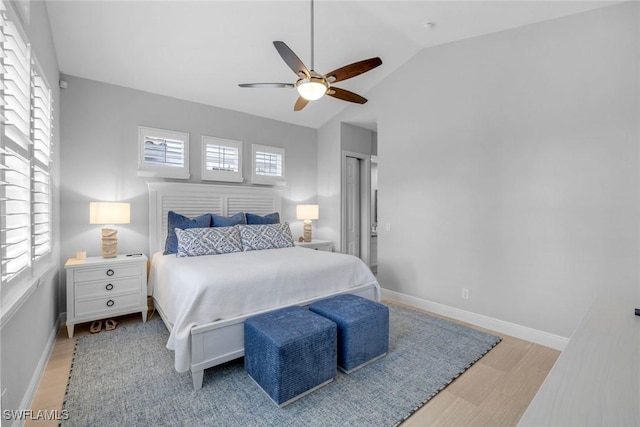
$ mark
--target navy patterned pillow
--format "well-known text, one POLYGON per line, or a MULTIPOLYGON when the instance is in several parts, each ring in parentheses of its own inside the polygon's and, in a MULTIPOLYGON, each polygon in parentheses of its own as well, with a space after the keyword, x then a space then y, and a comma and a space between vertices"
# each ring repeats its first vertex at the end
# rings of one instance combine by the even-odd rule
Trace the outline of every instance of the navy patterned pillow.
POLYGON ((227 217, 215 214, 211 214, 212 218, 212 227, 225 227, 232 226, 240 224, 246 224, 245 214, 242 211, 232 216, 227 217))
POLYGON ((288 222, 272 224, 238 225, 243 251, 283 248, 294 246, 292 235, 288 222))
POLYGON ((246 219, 246 224, 275 224, 280 223, 280 219, 278 211, 273 213, 262 216, 250 213, 245 213, 246 219))
POLYGON ((220 227, 194 228, 182 230, 178 229, 175 230, 178 242, 177 253, 177 257, 186 257, 207 255, 233 253, 242 251, 242 246, 239 231, 236 226, 230 227, 220 227))
POLYGON ((169 211, 167 219, 168 225, 167 236, 165 246, 164 255, 177 253, 177 247, 178 243, 175 231, 176 228, 182 229, 208 227, 211 226, 211 215, 207 214, 191 219, 185 216, 179 214, 173 211, 169 211))

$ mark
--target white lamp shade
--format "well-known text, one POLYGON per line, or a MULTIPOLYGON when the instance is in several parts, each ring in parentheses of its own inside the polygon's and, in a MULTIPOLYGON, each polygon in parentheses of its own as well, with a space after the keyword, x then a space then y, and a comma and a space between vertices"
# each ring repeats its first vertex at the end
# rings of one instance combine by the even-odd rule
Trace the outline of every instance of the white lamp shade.
POLYGON ((315 220, 319 219, 319 205, 296 205, 296 215, 297 219, 308 220, 315 220))
POLYGON ((130 224, 130 203, 90 202, 90 224, 130 224))

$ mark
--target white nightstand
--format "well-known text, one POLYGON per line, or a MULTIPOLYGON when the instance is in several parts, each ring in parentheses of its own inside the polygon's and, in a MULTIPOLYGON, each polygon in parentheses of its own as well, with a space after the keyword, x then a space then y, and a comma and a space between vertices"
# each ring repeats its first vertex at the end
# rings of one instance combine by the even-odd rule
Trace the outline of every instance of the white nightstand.
POLYGON ((73 258, 68 259, 65 265, 67 277, 67 326, 69 339, 73 337, 74 325, 80 323, 138 312, 142 313, 142 320, 146 323, 147 313, 147 257, 143 255, 139 256, 131 256, 121 255, 115 258, 89 257, 84 260, 80 260, 73 258))
POLYGON ((295 246, 300 247, 324 251, 332 252, 332 247, 333 245, 331 241, 318 240, 312 239, 311 242, 294 242, 295 246))

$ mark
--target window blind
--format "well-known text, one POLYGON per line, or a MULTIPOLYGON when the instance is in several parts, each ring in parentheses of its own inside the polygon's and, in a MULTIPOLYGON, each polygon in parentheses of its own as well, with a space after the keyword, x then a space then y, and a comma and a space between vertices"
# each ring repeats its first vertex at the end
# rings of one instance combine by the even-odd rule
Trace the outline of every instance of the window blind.
POLYGON ((46 81, 36 70, 33 75, 32 119, 33 161, 32 186, 32 259, 37 262, 51 251, 51 215, 50 208, 51 204, 50 165, 52 117, 52 105, 51 92, 46 81))
POLYGON ((0 13, 0 25, 2 29, 2 93, 5 105, 3 106, 4 132, 5 136, 26 150, 30 144, 30 105, 31 88, 30 77, 30 49, 18 30, 15 24, 7 19, 6 10, 0 13))
POLYGON ((138 129, 138 176, 184 179, 188 179, 190 175, 189 170, 189 133, 139 126, 138 129))
POLYGON ((255 172, 257 175, 261 175, 274 177, 278 177, 282 176, 282 157, 280 154, 272 153, 268 152, 256 151, 255 156, 255 172))
POLYGON ((239 168, 239 150, 236 148, 227 146, 211 144, 206 144, 206 167, 208 170, 223 171, 238 172, 239 168))
POLYGON ((0 56, 0 132, 2 136, 0 143, 0 251, 2 258, 1 291, 3 295, 7 293, 7 284, 10 289, 25 283, 33 276, 39 261, 51 252, 51 181, 50 177, 52 133, 52 97, 50 89, 32 54, 28 40, 12 16, 6 1, 0 0, 0 44, 2 48, 0 56))
POLYGON ((184 167, 184 145, 182 141, 173 140, 165 138, 151 137, 146 137, 144 144, 144 159, 145 163, 156 166, 184 167))
POLYGON ((0 20, 2 53, 1 64, 2 98, 4 102, 2 109, 2 143, 0 147, 0 181, 2 185, 0 196, 0 204, 2 211, 0 218, 0 245, 2 253, 2 283, 8 282, 30 267, 31 259, 31 229, 30 225, 31 205, 31 174, 30 151, 31 147, 30 102, 31 93, 30 70, 30 48, 14 23, 8 19, 6 8, 3 1, 0 14, 0 20))
POLYGON ((3 188, 2 201, 2 211, 0 233, 0 240, 2 244, 2 283, 11 280, 30 266, 30 165, 29 161, 9 148, 3 147, 0 153, 2 157, 2 184, 3 188))

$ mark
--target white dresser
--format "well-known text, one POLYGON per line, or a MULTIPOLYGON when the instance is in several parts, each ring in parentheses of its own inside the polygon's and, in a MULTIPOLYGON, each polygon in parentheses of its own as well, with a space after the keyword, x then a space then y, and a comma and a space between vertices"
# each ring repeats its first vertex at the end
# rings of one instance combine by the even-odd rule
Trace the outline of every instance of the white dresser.
POLYGON ((137 256, 121 255, 115 258, 89 257, 83 260, 69 258, 65 264, 66 273, 67 305, 67 322, 68 336, 72 339, 75 324, 127 314, 140 312, 144 323, 146 322, 147 312, 147 257, 143 255, 137 256))
POLYGON ((634 300, 615 300, 604 297, 595 302, 582 321, 519 422, 519 427, 560 426, 640 426, 640 317, 634 315, 634 300))

